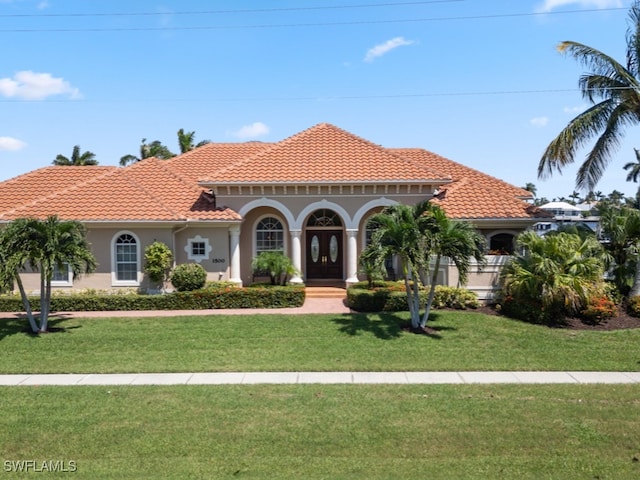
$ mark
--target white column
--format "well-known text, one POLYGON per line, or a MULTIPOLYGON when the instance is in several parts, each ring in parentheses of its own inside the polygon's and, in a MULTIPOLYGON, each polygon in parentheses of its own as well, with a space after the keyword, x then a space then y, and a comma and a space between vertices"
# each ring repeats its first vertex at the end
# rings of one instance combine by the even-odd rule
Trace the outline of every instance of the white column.
POLYGON ((301 237, 302 233, 300 230, 290 231, 291 237, 291 248, 292 262, 298 273, 297 273, 291 278, 290 282, 295 284, 299 284, 303 283, 302 274, 301 244, 301 237))
POLYGON ((347 244, 347 275, 346 284, 358 283, 357 270, 357 266, 358 262, 357 255, 357 241, 358 229, 354 230, 348 230, 346 231, 348 239, 347 244))
POLYGON ((240 226, 233 226, 229 228, 230 240, 230 281, 242 285, 242 280, 240 276, 240 226))

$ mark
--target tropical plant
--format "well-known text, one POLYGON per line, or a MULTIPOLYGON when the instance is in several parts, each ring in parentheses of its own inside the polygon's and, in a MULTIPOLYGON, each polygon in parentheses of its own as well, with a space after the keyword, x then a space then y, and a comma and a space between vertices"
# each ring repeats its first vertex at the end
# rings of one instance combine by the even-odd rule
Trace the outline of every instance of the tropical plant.
POLYGON ((254 274, 263 273, 269 276, 271 285, 286 285, 289 278, 297 272, 290 258, 286 256, 283 252, 277 251, 266 251, 258 254, 252 261, 252 267, 254 274))
POLYGON ((500 277, 503 297, 519 305, 526 305, 524 316, 541 318, 545 321, 557 321, 559 316, 576 313, 587 306, 589 299, 594 295, 600 294, 604 289, 602 254, 602 247, 594 236, 582 238, 578 235, 561 232, 554 235, 541 237, 531 230, 517 236, 517 252, 504 267, 500 277))
POLYGON ((436 206, 431 206, 426 214, 431 220, 428 238, 428 251, 432 257, 435 257, 434 263, 431 267, 431 278, 427 280, 424 276, 424 271, 421 271, 423 284, 431 286, 420 326, 424 327, 429 317, 436 289, 436 284, 442 258, 445 257, 455 264, 459 275, 458 286, 465 284, 472 265, 471 258, 475 259, 478 266, 484 265, 486 261, 484 254, 486 247, 485 237, 480 234, 471 223, 464 221, 459 221, 448 218, 443 210, 436 206))
POLYGON ((386 207, 383 211, 373 216, 370 221, 375 222, 377 228, 372 235, 371 246, 367 250, 367 254, 376 250, 382 259, 395 254, 398 259, 407 297, 407 302, 411 318, 411 325, 413 329, 419 329, 421 324, 420 311, 420 271, 428 272, 428 250, 427 233, 432 222, 425 214, 432 206, 427 200, 412 206, 398 204, 386 207))
POLYGON ((147 143, 147 139, 143 138, 141 141, 139 157, 131 154, 121 157, 120 164, 122 166, 149 158, 153 157, 164 160, 171 158, 175 156, 169 149, 158 140, 147 143))
POLYGON ((603 206, 600 211, 600 220, 599 227, 604 247, 611 257, 611 261, 607 264, 613 276, 613 281, 620 292, 631 297, 640 295, 640 211, 627 207, 603 206))
POLYGON ((634 0, 629 13, 629 26, 626 39, 626 67, 607 55, 594 48, 572 41, 561 42, 557 50, 573 57, 586 66, 591 69, 591 73, 582 75, 578 81, 582 96, 590 102, 592 106, 574 118, 547 147, 538 165, 538 176, 542 179, 551 175, 555 171, 561 172, 564 167, 574 162, 576 151, 597 136, 595 143, 578 170, 576 177, 576 187, 581 190, 592 190, 601 178, 624 134, 624 127, 640 123, 640 2, 634 0))
POLYGON ((98 165, 98 162, 95 158, 95 153, 88 151, 81 153, 79 144, 73 147, 71 158, 69 158, 59 153, 52 162, 53 165, 60 166, 91 166, 98 165))
POLYGON ((177 291, 181 292, 197 290, 202 288, 206 285, 207 272, 200 264, 194 263, 183 264, 177 265, 171 273, 170 277, 170 281, 177 291))
POLYGON ((205 140, 195 143, 195 131, 185 132, 182 128, 177 131, 179 150, 180 148, 180 153, 185 153, 189 151, 207 144, 212 142, 209 140, 205 140))
POLYGON ((387 273, 385 258, 382 249, 384 248, 378 243, 370 243, 362 252, 359 258, 360 273, 366 278, 368 287, 369 289, 373 288, 374 283, 378 281, 383 281, 387 273))
POLYGON ((155 242, 145 248, 145 270, 151 281, 162 286, 168 279, 173 260, 173 255, 170 248, 165 244, 156 240, 155 242))
POLYGON ((70 269, 74 276, 93 271, 96 266, 96 261, 91 251, 87 240, 85 227, 77 221, 60 221, 57 216, 51 216, 44 220, 29 218, 13 220, 0 234, 0 251, 3 259, 2 276, 6 279, 11 279, 17 282, 32 330, 36 332, 47 332, 51 300, 51 290, 54 271, 70 269), (39 320, 37 323, 29 306, 27 297, 20 277, 20 273, 27 265, 40 272, 40 311, 39 320))
POLYGON ((535 184, 530 182, 529 182, 523 187, 521 187, 522 189, 527 191, 529 192, 535 197, 537 192, 537 188, 535 184))

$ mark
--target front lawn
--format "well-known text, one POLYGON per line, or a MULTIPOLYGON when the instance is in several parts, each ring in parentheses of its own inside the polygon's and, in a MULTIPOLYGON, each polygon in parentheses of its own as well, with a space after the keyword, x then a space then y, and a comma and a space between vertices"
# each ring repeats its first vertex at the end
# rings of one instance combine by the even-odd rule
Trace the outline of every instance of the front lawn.
POLYGON ((56 332, 35 337, 25 333, 26 320, 0 319, 0 346, 3 352, 0 373, 62 373, 280 371, 456 371, 483 370, 566 370, 637 371, 639 366, 640 329, 601 332, 550 328, 469 311, 438 311, 431 325, 438 333, 434 336, 415 335, 402 330, 400 326, 408 321, 408 313, 324 315, 229 315, 146 318, 76 319, 54 320, 51 325, 56 332))
POLYGON ((376 479, 613 479, 620 480, 640 478, 640 409, 638 405, 640 385, 483 385, 415 385, 411 386, 365 385, 266 385, 258 386, 90 387, 0 387, 0 445, 5 473, 14 473, 20 461, 55 462, 76 468, 76 473, 40 473, 47 478, 137 479, 233 478, 376 479))

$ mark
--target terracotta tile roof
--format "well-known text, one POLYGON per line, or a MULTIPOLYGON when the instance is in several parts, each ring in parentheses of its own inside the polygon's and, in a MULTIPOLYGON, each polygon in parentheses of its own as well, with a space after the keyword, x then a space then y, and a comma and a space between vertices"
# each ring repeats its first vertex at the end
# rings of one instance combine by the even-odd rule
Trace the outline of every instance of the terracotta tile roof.
POLYGON ((102 176, 116 169, 118 167, 88 166, 77 167, 73 166, 59 167, 51 166, 35 170, 0 183, 0 214, 13 209, 42 199, 54 194, 58 190, 68 188, 78 183, 102 176))
POLYGON ((212 185, 234 184, 403 182, 439 185, 442 193, 433 201, 440 203, 450 216, 462 218, 538 218, 539 212, 518 198, 530 196, 528 192, 488 175, 422 149, 386 149, 329 124, 317 125, 275 144, 257 142, 237 143, 211 143, 169 160, 147 159, 122 168, 95 166, 71 167, 46 167, 0 183, 0 222, 26 216, 44 217, 55 214, 62 218, 86 221, 113 221, 168 222, 192 220, 201 221, 242 221, 237 213, 223 206, 217 207, 212 196, 197 184, 199 180, 208 179, 212 185))
POLYGON ((449 181, 448 176, 437 173, 428 167, 401 156, 332 125, 324 123, 310 128, 284 140, 241 161, 220 170, 210 178, 215 185, 234 184, 304 183, 379 182, 444 183, 449 181))
POLYGON ((449 176, 455 181, 466 178, 489 189, 515 197, 526 199, 533 198, 531 193, 521 188, 517 187, 502 180, 461 164, 432 152, 422 149, 412 148, 389 149, 396 153, 419 163, 442 174, 449 176))
MULTIPOLYGON (((189 219, 224 221, 241 219, 238 214, 229 209, 215 209, 213 204, 203 205, 200 198, 202 190, 193 184, 186 184, 160 164, 164 161, 148 159, 125 168, 111 167, 100 175, 85 175, 83 179, 77 178, 74 185, 67 179, 65 169, 90 169, 95 167, 49 167, 42 177, 49 187, 48 194, 9 209, 0 209, 0 220, 7 220, 31 216, 41 218, 51 215, 57 215, 63 219, 75 219, 81 221, 181 221, 189 219)), ((4 193, 4 183, 0 191, 4 193)))
POLYGON ((208 178, 213 178, 214 173, 249 157, 257 153, 270 147, 272 143, 252 142, 247 142, 243 143, 210 143, 181 155, 172 158, 166 161, 169 168, 186 181, 193 182, 208 178))
POLYGON ((448 216, 452 218, 475 219, 537 219, 548 217, 541 210, 522 200, 524 198, 532 198, 532 193, 474 169, 465 166, 441 156, 423 149, 392 149, 396 153, 422 163, 432 169, 451 176, 454 182, 442 187, 439 194, 432 200, 444 209, 448 216))

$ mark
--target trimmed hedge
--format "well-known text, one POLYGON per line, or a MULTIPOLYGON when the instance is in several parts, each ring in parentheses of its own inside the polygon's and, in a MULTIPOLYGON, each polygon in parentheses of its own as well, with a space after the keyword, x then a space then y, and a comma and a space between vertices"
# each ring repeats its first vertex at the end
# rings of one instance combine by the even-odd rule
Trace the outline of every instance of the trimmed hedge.
MULTIPOLYGON (((235 308, 275 308, 298 307, 303 305, 305 297, 304 288, 287 286, 280 287, 218 288, 207 288, 190 292, 177 292, 160 295, 148 295, 88 294, 52 296, 51 305, 51 311, 111 311, 170 310, 228 309, 235 308)), ((16 295, 1 295, 0 300, 0 311, 7 312, 18 312, 24 310, 20 297, 16 295)), ((39 310, 40 297, 31 296, 30 301, 33 310, 39 310)))
MULTIPOLYGON (((365 283, 361 282, 350 287, 347 291, 347 303, 350 308, 356 311, 365 312, 398 311, 408 311, 407 297, 404 284, 396 282, 390 282, 383 286, 378 283, 372 289, 368 289, 365 283)), ((480 305, 476 294, 466 289, 441 286, 436 286, 432 308, 452 308, 459 309, 476 308, 480 305)), ((420 304, 425 305, 429 293, 424 289, 420 289, 420 304)))

